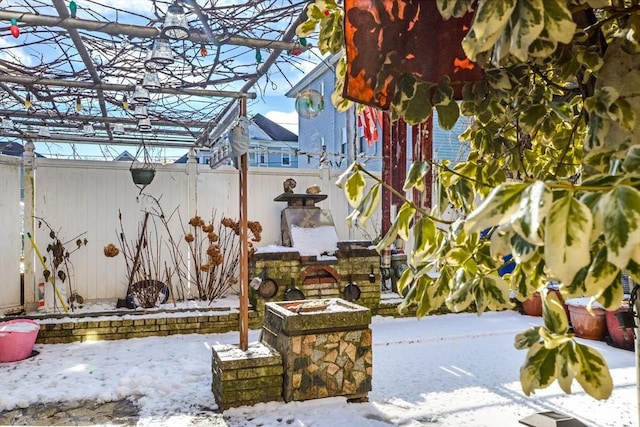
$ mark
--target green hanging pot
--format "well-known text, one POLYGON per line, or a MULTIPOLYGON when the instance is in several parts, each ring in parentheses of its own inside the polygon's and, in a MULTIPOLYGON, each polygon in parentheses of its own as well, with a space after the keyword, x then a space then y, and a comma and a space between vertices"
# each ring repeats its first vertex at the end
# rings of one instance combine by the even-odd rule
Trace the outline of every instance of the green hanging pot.
POLYGON ((155 169, 147 168, 130 168, 130 170, 134 184, 139 185, 146 186, 150 184, 153 180, 155 175, 155 169))

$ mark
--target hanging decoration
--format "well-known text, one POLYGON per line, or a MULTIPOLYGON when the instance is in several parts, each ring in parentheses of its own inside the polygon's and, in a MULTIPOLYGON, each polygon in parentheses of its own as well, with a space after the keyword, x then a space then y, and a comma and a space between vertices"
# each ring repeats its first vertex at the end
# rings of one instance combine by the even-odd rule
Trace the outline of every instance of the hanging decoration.
POLYGON ((75 1, 73 0, 71 0, 69 4, 70 17, 75 19, 77 14, 77 5, 75 1))
POLYGON ((78 96, 76 100, 75 108, 77 112, 81 112, 82 109, 82 105, 80 97, 78 96))
POLYGON ((20 35, 20 30, 17 24, 17 19, 13 18, 10 20, 11 24, 10 31, 13 37, 17 39, 20 35))
POLYGON ((125 95, 123 95, 122 103, 122 107, 125 111, 129 109, 129 105, 127 95, 126 97, 126 93, 125 95))
POLYGON ((155 169, 151 161, 151 158, 147 147, 142 137, 142 141, 138 149, 130 167, 130 171, 134 185, 140 189, 140 195, 146 187, 152 182, 155 176, 155 169), (140 165, 138 158, 142 157, 142 162, 140 165))
POLYGON ((317 90, 309 89, 301 92, 297 95, 295 103, 295 109, 300 116, 309 119, 318 116, 324 109, 324 98, 317 90))
POLYGON ((370 146, 376 143, 379 138, 378 128, 382 129, 382 111, 370 106, 366 106, 358 116, 358 126, 363 129, 364 136, 370 146))
POLYGON ((31 96, 30 92, 27 92, 26 99, 25 97, 24 105, 27 110, 31 108, 32 104, 31 100, 31 96))
POLYGON ((200 48, 200 54, 202 57, 206 57, 208 53, 206 46, 203 43, 200 48))
POLYGON ((262 57, 261 52, 259 48, 256 48, 255 51, 255 57, 256 61, 258 64, 262 63, 262 57))
POLYGON ((387 110, 395 94, 396 86, 403 75, 409 74, 422 81, 437 84, 446 76, 450 78, 456 99, 461 99, 461 89, 465 82, 476 81, 482 78, 482 69, 467 58, 462 48, 462 40, 469 29, 473 14, 468 12, 464 17, 444 20, 438 10, 437 1, 407 0, 402 8, 387 6, 386 0, 345 0, 345 15, 344 24, 347 67, 343 96, 347 99, 387 110))
POLYGON ((299 42, 301 46, 306 47, 308 43, 306 38, 302 37, 299 37, 299 42))

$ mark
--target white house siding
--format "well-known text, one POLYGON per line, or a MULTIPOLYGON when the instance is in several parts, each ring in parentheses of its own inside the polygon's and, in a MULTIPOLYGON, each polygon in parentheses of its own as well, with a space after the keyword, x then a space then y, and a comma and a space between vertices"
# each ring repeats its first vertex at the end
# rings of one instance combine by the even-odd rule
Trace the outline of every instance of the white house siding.
MULTIPOLYGON (((128 162, 75 161, 37 158, 35 173, 35 216, 46 220, 63 240, 74 240, 79 235, 89 243, 70 255, 74 268, 71 288, 88 300, 123 298, 127 286, 125 261, 122 255, 108 259, 103 252, 103 247, 112 242, 120 248, 118 211, 121 210, 126 239, 133 245, 137 238, 145 210, 152 210, 156 207, 132 184, 128 162)), ((187 228, 188 219, 197 213, 207 221, 215 210, 218 221, 223 215, 237 219, 239 209, 239 172, 228 165, 212 171, 208 166, 189 163, 158 166, 155 179, 144 191, 159 200, 165 216, 174 215, 170 222, 173 238, 183 239, 182 224, 187 228)), ((330 175, 327 168, 310 170, 275 168, 250 168, 248 176, 248 218, 261 222, 264 232, 260 246, 280 243, 280 212, 287 204, 272 200, 283 192, 283 181, 291 177, 297 181, 296 192, 304 193, 310 185, 319 185, 328 198, 319 204, 321 208, 330 209, 334 219, 338 236, 342 240, 365 237, 361 233, 348 229, 344 220, 350 211, 342 190, 333 185, 338 174, 330 175)), ((19 253, 19 165, 6 166, 2 164, 0 171, 3 186, 2 203, 11 198, 16 202, 2 207, 0 218, 5 222, 0 257, 3 267, 3 280, 13 270, 19 278, 18 263, 14 257, 5 255, 11 252, 19 253)), ((42 267, 36 262, 33 270, 26 273, 25 296, 27 303, 34 303, 37 282, 42 281, 42 267)), ((44 255, 51 240, 45 227, 37 228, 37 220, 34 237, 44 255)), ((0 286, 0 300, 4 306, 6 300, 16 303, 15 293, 7 290, 20 288, 0 286)), ((375 225, 380 222, 374 219, 367 235, 375 236, 375 225)), ((75 246, 74 241, 67 243, 66 248, 71 251, 75 246)))
POLYGON ((0 278, 0 313, 20 307, 20 242, 21 238, 20 209, 20 172, 21 160, 16 158, 0 155, 0 278))

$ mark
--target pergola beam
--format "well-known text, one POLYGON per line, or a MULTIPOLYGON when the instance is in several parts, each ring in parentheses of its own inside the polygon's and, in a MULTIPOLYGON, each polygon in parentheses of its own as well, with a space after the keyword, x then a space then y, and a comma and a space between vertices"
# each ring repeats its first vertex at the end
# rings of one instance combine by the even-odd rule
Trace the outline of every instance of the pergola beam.
MULTIPOLYGON (((35 86, 35 85, 64 87, 73 88, 81 88, 93 90, 97 90, 123 92, 131 92, 136 87, 133 84, 129 85, 120 84, 98 83, 82 81, 75 81, 59 79, 51 79, 26 76, 17 76, 5 74, 0 74, 0 82, 20 84, 27 86, 35 86)), ((149 88, 149 92, 154 93, 208 97, 239 98, 245 98, 256 99, 256 93, 252 93, 233 91, 226 91, 202 89, 180 89, 165 87, 157 89, 149 88)))
MULTIPOLYGON (((53 16, 0 10, 0 20, 7 21, 16 19, 22 24, 50 27, 58 27, 68 30, 73 29, 104 33, 115 36, 125 36, 152 39, 160 35, 161 29, 156 27, 131 25, 74 18, 64 18, 53 16)), ((297 42, 292 42, 269 40, 236 36, 221 36, 213 35, 214 39, 202 32, 191 30, 188 40, 197 44, 210 43, 221 45, 225 44, 258 48, 286 50, 307 50, 310 46, 303 46, 297 42)))
MULTIPOLYGON (((50 115, 44 111, 37 111, 35 112, 23 110, 8 110, 4 109, 0 111, 0 117, 41 119, 54 125, 56 120, 65 120, 95 122, 110 123, 138 124, 138 119, 126 117, 99 117, 83 115, 71 115, 60 117, 50 115)), ((151 117, 151 122, 153 126, 184 128, 203 128, 207 126, 208 122, 192 121, 184 121, 176 122, 164 120, 155 120, 151 117)))
MULTIPOLYGON (((51 138, 44 138, 39 136, 37 132, 24 132, 20 134, 6 131, 0 131, 0 137, 15 138, 36 142, 45 142, 54 143, 58 142, 84 144, 97 145, 107 145, 116 146, 120 145, 133 146, 139 146, 141 142, 140 134, 131 136, 131 138, 123 137, 111 139, 106 138, 78 136, 79 135, 59 134, 52 134, 51 138)), ((155 138, 151 135, 145 135, 144 142, 145 146, 153 146, 171 148, 178 148, 189 149, 193 147, 193 143, 187 142, 182 143, 174 142, 169 142, 165 139, 155 138)))

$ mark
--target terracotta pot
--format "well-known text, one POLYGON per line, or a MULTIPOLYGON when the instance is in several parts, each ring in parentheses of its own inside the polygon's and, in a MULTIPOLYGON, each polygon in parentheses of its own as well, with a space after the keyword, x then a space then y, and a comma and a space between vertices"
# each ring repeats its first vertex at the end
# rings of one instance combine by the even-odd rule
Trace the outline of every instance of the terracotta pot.
POLYGON ((614 311, 607 311, 605 316, 608 333, 611 340, 610 345, 627 350, 634 351, 634 334, 633 329, 629 328, 625 329, 620 329, 616 313, 621 312, 628 311, 628 304, 623 304, 621 307, 614 311))
POLYGON ((575 334, 578 337, 596 340, 603 340, 607 329, 605 314, 606 313, 604 309, 597 307, 593 308, 593 316, 587 311, 585 306, 568 305, 571 323, 575 334))
POLYGON ((522 306, 524 314, 532 316, 542 316, 542 301, 541 296, 539 292, 535 292, 531 297, 522 302, 522 306))

